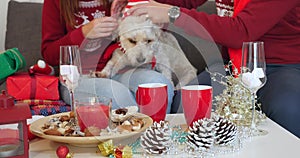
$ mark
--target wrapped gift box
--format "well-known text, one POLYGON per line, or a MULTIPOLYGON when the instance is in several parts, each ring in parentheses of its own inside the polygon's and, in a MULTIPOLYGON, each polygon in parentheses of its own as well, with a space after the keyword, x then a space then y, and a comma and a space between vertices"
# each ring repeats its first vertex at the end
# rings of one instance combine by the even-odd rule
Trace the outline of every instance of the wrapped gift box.
POLYGON ((29 105, 30 106, 31 114, 34 115, 41 115, 46 116, 55 114, 65 112, 67 112, 71 110, 70 105, 67 105, 64 101, 60 100, 41 100, 33 99, 29 99, 27 100, 20 100, 16 102, 19 103, 25 103, 29 105))
POLYGON ((32 75, 32 76, 28 74, 17 74, 7 78, 6 82, 7 90, 8 94, 14 97, 18 100, 31 99, 40 99, 55 100, 59 100, 58 79, 58 78, 54 76, 42 75, 32 75))

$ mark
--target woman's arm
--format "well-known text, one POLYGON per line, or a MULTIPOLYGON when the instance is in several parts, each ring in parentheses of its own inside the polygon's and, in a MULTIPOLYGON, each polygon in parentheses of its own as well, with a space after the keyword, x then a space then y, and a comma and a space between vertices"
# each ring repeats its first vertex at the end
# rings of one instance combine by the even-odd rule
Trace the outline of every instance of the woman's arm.
POLYGON ((44 3, 42 19, 42 54, 46 61, 48 63, 52 65, 58 65, 59 61, 59 47, 62 45, 78 45, 80 46, 85 38, 90 39, 109 37, 118 26, 117 20, 114 18, 105 16, 100 18, 96 18, 81 27, 74 29, 70 27, 67 28, 64 20, 60 14, 59 4, 59 0, 45 0, 44 3))
POLYGON ((199 6, 206 2, 208 0, 154 0, 160 3, 163 3, 172 5, 182 7, 189 9, 195 8, 193 9, 195 9, 199 6))
MULTIPOLYGON (((243 41, 259 40, 263 35, 265 37, 270 35, 276 39, 276 36, 288 36, 293 33, 298 33, 299 29, 299 16, 296 12, 292 14, 291 10, 295 9, 299 4, 299 0, 291 0, 287 1, 277 0, 251 0, 241 12, 235 17, 220 17, 217 15, 209 15, 203 12, 199 12, 194 9, 190 10, 185 8, 181 8, 181 13, 179 17, 175 22, 175 25, 183 29, 188 33, 208 40, 212 40, 227 47, 234 48, 241 48, 243 41), (282 27, 278 27, 279 24, 282 27)), ((149 1, 151 2, 147 4, 138 5, 129 10, 130 13, 134 15, 146 15, 155 23, 169 23, 168 10, 173 6, 149 1)))
POLYGON ((81 30, 81 27, 68 32, 64 21, 61 17, 60 15, 59 4, 59 0, 44 0, 44 4, 42 14, 42 45, 41 47, 42 55, 46 62, 50 64, 51 65, 55 66, 59 64, 59 47, 62 45, 80 45, 84 38, 84 36, 81 30))
MULTIPOLYGON (((208 15, 202 12, 198 12, 195 10, 190 10, 181 8, 182 13, 180 17, 175 21, 175 25, 181 27, 186 31, 190 33, 206 39, 211 38, 207 35, 207 31, 214 41, 228 47, 235 48, 241 48, 243 41, 251 41, 260 39, 263 36, 270 35, 274 35, 272 30, 279 22, 287 25, 282 28, 287 28, 293 29, 292 22, 285 19, 285 16, 294 8, 299 4, 299 0, 291 0, 287 1, 277 0, 251 0, 248 4, 237 16, 233 18, 229 17, 220 17, 216 15, 208 15), (199 29, 202 27, 204 29, 199 29)), ((289 32, 278 32, 281 31, 277 29, 273 31, 281 36, 289 32)))

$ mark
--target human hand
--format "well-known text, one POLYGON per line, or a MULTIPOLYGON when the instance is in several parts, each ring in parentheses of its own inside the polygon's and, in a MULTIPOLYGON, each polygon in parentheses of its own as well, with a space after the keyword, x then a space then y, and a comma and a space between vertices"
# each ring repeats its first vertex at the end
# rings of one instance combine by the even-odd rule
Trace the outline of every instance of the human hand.
POLYGON ((139 16, 143 15, 149 18, 153 23, 160 24, 165 23, 169 23, 169 19, 168 12, 171 7, 172 7, 171 5, 159 3, 154 1, 155 0, 150 0, 149 3, 135 5, 135 6, 128 10, 128 14, 131 15, 139 16))
POLYGON ((111 36, 114 31, 115 30, 116 30, 118 26, 117 19, 116 19, 112 17, 101 17, 103 18, 98 18, 93 20, 87 24, 82 27, 82 31, 86 39, 87 38, 92 39, 106 37, 111 36))
POLYGON ((128 0, 114 0, 111 5, 111 15, 114 16, 120 16, 123 12, 123 11, 126 6, 128 2, 128 0))

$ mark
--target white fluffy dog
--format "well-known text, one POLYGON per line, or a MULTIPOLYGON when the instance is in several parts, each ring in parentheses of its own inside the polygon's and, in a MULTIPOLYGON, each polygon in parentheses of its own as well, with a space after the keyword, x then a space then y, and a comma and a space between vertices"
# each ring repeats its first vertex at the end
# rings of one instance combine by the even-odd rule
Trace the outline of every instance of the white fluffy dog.
POLYGON ((111 77, 115 75, 118 71, 128 66, 133 67, 138 67, 142 65, 151 65, 152 62, 152 68, 161 73, 172 82, 176 89, 180 88, 180 86, 184 86, 196 77, 196 70, 190 63, 181 49, 176 39, 173 35, 169 33, 164 31, 145 17, 141 16, 138 17, 134 16, 129 16, 121 21, 118 29, 118 33, 120 42, 121 49, 115 50, 111 58, 103 70, 99 72, 93 72, 92 76, 101 77, 111 77))

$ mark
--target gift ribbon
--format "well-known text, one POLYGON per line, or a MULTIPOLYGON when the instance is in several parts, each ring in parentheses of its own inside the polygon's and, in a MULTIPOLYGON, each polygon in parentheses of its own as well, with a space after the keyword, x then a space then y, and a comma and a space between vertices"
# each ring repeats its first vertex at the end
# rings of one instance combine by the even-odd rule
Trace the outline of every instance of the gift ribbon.
POLYGON ((30 75, 31 81, 30 96, 29 97, 30 99, 34 99, 36 95, 36 81, 37 83, 35 75, 30 75))
POLYGON ((132 158, 133 156, 132 148, 126 145, 127 146, 117 146, 117 147, 113 145, 113 142, 110 138, 110 140, 103 142, 98 145, 98 148, 103 156, 105 156, 111 158, 111 157, 116 158, 132 158))

